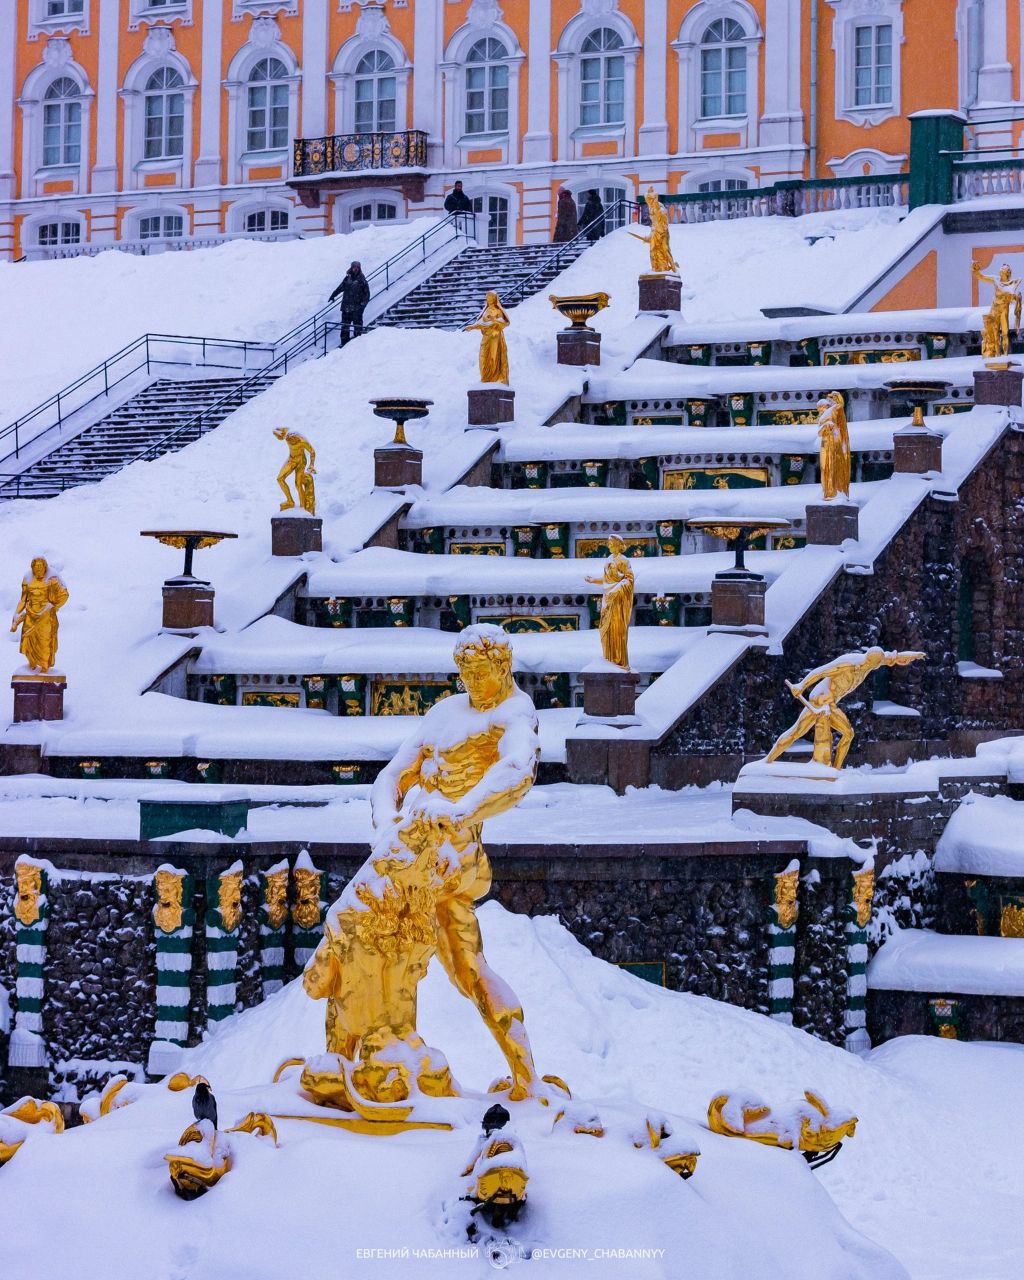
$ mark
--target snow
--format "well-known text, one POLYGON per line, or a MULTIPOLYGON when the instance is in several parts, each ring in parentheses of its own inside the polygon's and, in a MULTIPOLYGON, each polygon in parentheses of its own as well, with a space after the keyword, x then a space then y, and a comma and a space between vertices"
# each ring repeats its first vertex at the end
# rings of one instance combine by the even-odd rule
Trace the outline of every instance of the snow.
POLYGON ((967 935, 944 935, 925 930, 902 929, 897 931, 884 942, 869 964, 868 981, 870 989, 907 991, 936 994, 975 994, 1024 998, 1024 939, 967 935))
POLYGON ((984 308, 936 308, 892 311, 849 312, 836 315, 762 318, 758 320, 688 322, 672 325, 666 339, 670 345, 737 343, 776 340, 796 342, 809 337, 856 336, 873 343, 880 335, 905 334, 960 334, 981 330, 984 308))
POLYGON ((1004 795, 988 796, 970 793, 962 802, 950 818, 936 847, 935 871, 960 873, 970 876, 1003 876, 1024 878, 1024 848, 1021 844, 1021 832, 1024 819, 1024 803, 1004 795))

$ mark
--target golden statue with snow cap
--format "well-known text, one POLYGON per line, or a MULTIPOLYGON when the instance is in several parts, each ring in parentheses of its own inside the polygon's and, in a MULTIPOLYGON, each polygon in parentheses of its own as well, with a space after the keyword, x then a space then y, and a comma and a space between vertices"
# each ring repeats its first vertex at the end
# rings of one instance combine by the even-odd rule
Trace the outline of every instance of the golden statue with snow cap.
POLYGON ((466 692, 435 703, 376 780, 370 797, 375 841, 372 853, 327 913, 323 940, 305 970, 304 987, 313 999, 327 999, 327 1056, 307 1063, 300 1083, 313 1100, 357 1112, 366 1120, 401 1121, 410 1116, 417 1096, 444 1097, 461 1093, 441 1052, 426 1045, 417 1030, 417 988, 435 954, 454 986, 473 1002, 509 1064, 508 1098, 517 1101, 540 1092, 519 998, 486 962, 474 904, 489 891, 492 876, 480 835, 483 820, 513 808, 533 786, 539 752, 537 718, 531 699, 514 684, 509 639, 499 627, 481 624, 463 630, 453 653, 466 692))
POLYGON ((1013 328, 1020 330, 1022 304, 1021 279, 1014 279, 1009 265, 1003 262, 997 276, 985 275, 977 262, 972 262, 972 272, 979 282, 992 283, 994 290, 993 300, 985 318, 982 337, 982 355, 986 358, 1009 356, 1011 348, 1011 330, 1010 311, 1014 312, 1013 328))

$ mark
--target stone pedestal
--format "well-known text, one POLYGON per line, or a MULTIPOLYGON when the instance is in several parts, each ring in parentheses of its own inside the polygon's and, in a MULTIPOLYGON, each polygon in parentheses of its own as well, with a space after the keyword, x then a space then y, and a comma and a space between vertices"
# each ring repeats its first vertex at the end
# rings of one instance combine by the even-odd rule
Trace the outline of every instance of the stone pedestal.
POLYGON ((712 626, 757 632, 764 630, 766 584, 763 578, 752 576, 730 576, 718 574, 714 577, 712 583, 712 626))
POLYGON ((639 276, 639 312, 679 311, 681 302, 681 278, 675 274, 650 273, 639 276))
POLYGON ((808 545, 830 545, 837 546, 847 539, 857 540, 859 533, 859 509, 855 504, 835 501, 809 504, 806 509, 806 541, 808 545))
POLYGON ((1021 406, 1024 383, 1024 370, 1016 367, 1003 370, 985 369, 974 372, 974 403, 980 405, 1021 406))
POLYGON ((942 467, 942 436, 932 431, 916 429, 894 432, 894 472, 899 473, 919 474, 940 471, 942 467))
POLYGON ((214 619, 214 588, 207 582, 195 580, 170 579, 163 585, 163 627, 167 629, 188 631, 207 626, 212 626, 214 619))
POLYGON ((14 695, 14 722, 39 721, 55 721, 63 719, 63 701, 67 678, 62 674, 52 672, 45 675, 13 675, 11 684, 14 695))
POLYGON ((322 519, 318 517, 291 515, 282 515, 271 518, 272 556, 299 556, 309 552, 322 552, 322 519))
POLYGON ((645 740, 625 738, 569 738, 567 742, 567 770, 571 781, 579 784, 602 785, 610 786, 617 794, 624 794, 628 787, 644 788, 650 785, 650 743, 645 740))
POLYGON ((383 488, 399 488, 411 485, 421 485, 423 452, 408 445, 389 445, 374 450, 375 476, 375 486, 383 488))
POLYGON ((600 364, 601 334, 593 330, 583 328, 563 330, 557 333, 557 363, 561 365, 580 366, 600 364))
POLYGON ((515 391, 501 384, 492 384, 481 388, 470 389, 467 393, 468 400, 467 421, 469 426, 489 426, 514 421, 514 407, 515 391))
POLYGON ((582 678, 585 715, 606 718, 635 715, 635 706, 640 676, 633 671, 621 670, 582 671, 582 678))

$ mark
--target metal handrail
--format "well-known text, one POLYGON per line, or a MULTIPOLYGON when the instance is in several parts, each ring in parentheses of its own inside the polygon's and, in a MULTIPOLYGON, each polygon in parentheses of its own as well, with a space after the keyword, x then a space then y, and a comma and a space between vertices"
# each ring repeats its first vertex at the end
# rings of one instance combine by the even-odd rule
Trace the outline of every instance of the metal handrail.
MULTIPOLYGON (((0 457, 0 463, 19 456, 24 448, 35 443, 48 431, 61 428, 66 416, 79 412, 145 368, 148 373, 154 364, 177 364, 182 362, 155 359, 151 345, 158 342, 201 348, 204 365, 209 346, 219 346, 242 351, 243 369, 250 353, 261 352, 272 356, 269 363, 261 367, 260 374, 277 365, 283 356, 285 363, 317 343, 318 327, 338 304, 329 303, 271 343, 240 339, 220 339, 191 335, 143 334, 1 430, 0 442, 14 435, 14 447, 0 457), (57 421, 39 432, 23 445, 20 438, 23 427, 49 409, 57 409, 57 421), (103 385, 66 414, 63 403, 91 382, 101 380, 103 385), (145 352, 132 367, 113 376, 114 367, 138 352, 145 352), (315 338, 312 343, 299 338, 308 328, 315 338), (279 350, 291 342, 294 349, 279 350)), ((414 266, 412 262, 395 276, 392 271, 398 262, 419 251, 419 262, 428 258, 427 243, 446 229, 468 240, 476 240, 475 215, 462 213, 450 215, 381 264, 367 278, 372 294, 385 292, 414 266), (374 290, 373 284, 383 285, 374 290)), ((327 325, 323 333, 325 351, 327 325)))

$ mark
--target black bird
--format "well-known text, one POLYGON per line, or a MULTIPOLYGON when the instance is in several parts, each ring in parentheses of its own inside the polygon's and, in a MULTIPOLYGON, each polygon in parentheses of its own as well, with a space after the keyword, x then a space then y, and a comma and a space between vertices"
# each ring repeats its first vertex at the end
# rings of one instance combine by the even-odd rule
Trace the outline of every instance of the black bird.
POLYGON ((193 1113, 197 1121, 209 1120, 216 1131, 217 1125, 217 1107, 216 1100, 208 1084, 205 1080, 200 1079, 196 1085, 192 1102, 193 1113))
POLYGON ((504 1127, 511 1119, 509 1112, 501 1104, 494 1104, 484 1115, 482 1124, 484 1134, 488 1136, 493 1132, 504 1127))

